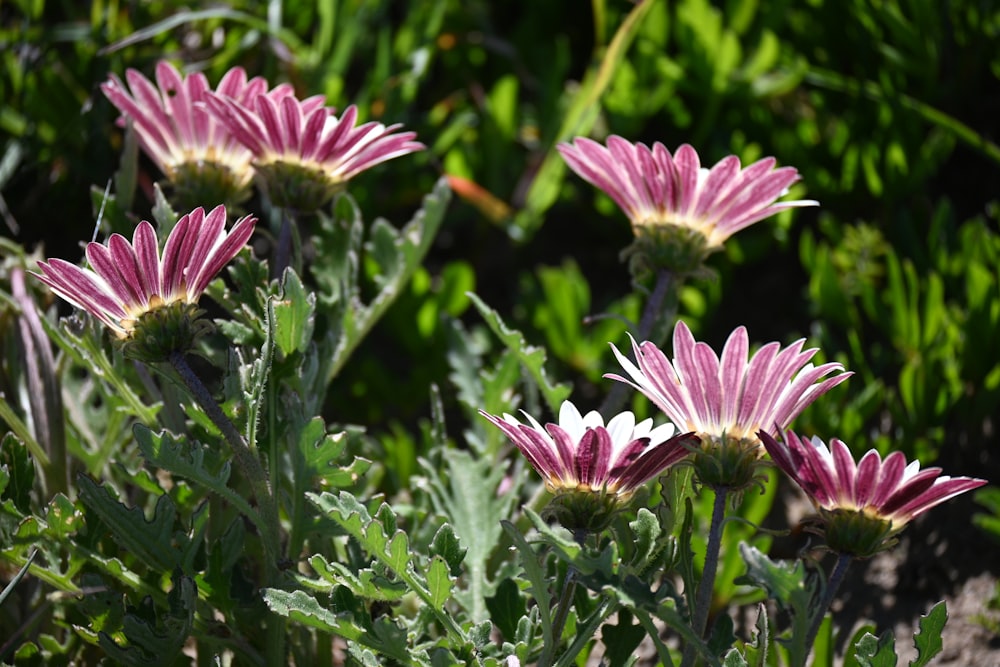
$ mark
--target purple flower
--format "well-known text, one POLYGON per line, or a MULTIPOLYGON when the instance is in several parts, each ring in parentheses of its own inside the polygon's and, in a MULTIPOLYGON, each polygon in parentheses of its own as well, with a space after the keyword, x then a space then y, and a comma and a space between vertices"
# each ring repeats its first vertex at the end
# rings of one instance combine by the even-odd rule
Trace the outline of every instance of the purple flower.
POLYGON ((821 531, 830 550, 860 558, 867 558, 896 544, 895 536, 915 517, 960 494, 986 484, 986 479, 942 476, 940 467, 920 469, 919 460, 908 463, 901 452, 893 452, 883 460, 875 449, 868 451, 857 464, 845 443, 834 438, 829 448, 818 436, 806 441, 789 430, 780 444, 771 434, 761 431, 760 436, 773 461, 803 489, 819 510, 821 531))
POLYGON ((529 423, 525 424, 507 413, 501 418, 479 411, 514 443, 544 480, 549 490, 557 494, 565 492, 600 493, 614 496, 619 500, 625 500, 640 486, 672 464, 684 458, 689 451, 684 447, 688 435, 675 436, 673 424, 666 424, 653 428, 651 419, 636 423, 634 414, 626 411, 615 416, 606 425, 600 414, 593 410, 583 417, 573 403, 566 401, 561 406, 558 423, 549 423, 544 427, 530 415, 524 413, 529 423))
POLYGON ((87 244, 86 255, 92 269, 84 269, 60 259, 38 262, 42 273, 35 275, 58 295, 75 306, 89 312, 115 333, 119 339, 129 339, 134 333, 138 322, 144 315, 175 304, 196 304, 203 291, 222 269, 245 245, 253 232, 256 218, 249 216, 241 218, 229 232, 225 231, 226 209, 219 205, 207 215, 201 207, 180 218, 169 235, 161 256, 154 229, 149 222, 142 221, 136 229, 131 243, 120 234, 112 234, 106 245, 94 242, 87 244))
POLYGON ((721 358, 706 343, 696 342, 688 327, 679 321, 673 334, 673 362, 651 341, 638 344, 632 339, 633 352, 638 362, 636 366, 612 345, 616 357, 631 380, 616 374, 606 374, 605 377, 627 383, 642 393, 661 409, 680 428, 701 435, 759 442, 756 433, 762 429, 784 428, 819 396, 848 378, 852 373, 842 372, 816 383, 834 371, 844 371, 841 364, 833 362, 814 367, 809 361, 818 350, 814 348, 803 350, 804 338, 783 349, 778 342, 767 343, 750 358, 747 328, 741 326, 734 330, 726 342, 721 358))
POLYGON ((627 383, 645 395, 681 430, 693 432, 701 438, 702 450, 694 458, 695 469, 702 482, 714 487, 742 488, 752 482, 757 459, 762 455, 757 431, 785 427, 818 397, 851 375, 845 371, 825 377, 844 368, 838 363, 828 363, 815 367, 809 363, 817 349, 803 349, 804 338, 783 349, 778 342, 767 343, 750 358, 747 330, 741 326, 731 333, 720 358, 706 343, 697 342, 684 322, 678 322, 674 330, 673 347, 675 358, 671 361, 653 342, 631 343, 638 366, 628 359, 612 345, 615 355, 630 379, 612 373, 604 377, 627 383))
POLYGON ((883 460, 875 449, 869 451, 856 463, 846 443, 834 438, 829 447, 818 437, 807 440, 788 430, 780 443, 767 432, 761 432, 761 439, 772 460, 802 488, 817 506, 823 509, 857 511, 892 523, 894 533, 902 529, 906 523, 935 506, 965 492, 986 484, 986 480, 964 477, 941 476, 941 468, 934 467, 921 470, 919 460, 907 463, 903 452, 892 452, 883 460))
MULTIPOLYGON (((124 126, 127 119, 131 121, 141 147, 174 185, 193 193, 218 182, 231 190, 228 194, 231 201, 247 197, 253 174, 251 152, 232 136, 228 128, 211 114, 204 104, 211 92, 206 77, 198 72, 184 77, 169 63, 162 61, 156 65, 156 85, 135 69, 126 70, 127 86, 114 74, 100 88, 122 114, 119 124, 124 126)), ((245 70, 239 67, 228 70, 215 91, 224 97, 246 103, 267 91, 268 83, 259 77, 248 80, 245 70)), ((270 94, 291 95, 291 86, 280 85, 270 94)), ((213 200, 218 201, 223 195, 217 195, 213 200)))
POLYGON ((338 119, 332 108, 324 106, 323 96, 314 96, 301 101, 290 94, 258 95, 246 101, 216 94, 208 97, 208 107, 253 154, 255 167, 268 187, 270 196, 280 205, 306 210, 318 207, 359 173, 385 161, 423 149, 424 145, 415 141, 415 132, 396 132, 402 125, 385 126, 374 121, 357 126, 358 109, 351 104, 338 119))
POLYGON ((732 155, 725 157, 710 169, 701 167, 698 154, 689 144, 681 145, 673 156, 660 142, 655 143, 651 149, 642 143, 634 144, 618 136, 610 136, 606 147, 592 140, 580 137, 572 144, 563 143, 557 147, 568 165, 581 177, 607 193, 629 217, 635 230, 651 226, 671 226, 692 230, 704 236, 707 251, 717 249, 735 232, 787 208, 818 205, 813 200, 795 200, 776 202, 800 178, 796 169, 790 167, 774 168, 776 161, 773 157, 764 158, 742 169, 739 158, 732 155))

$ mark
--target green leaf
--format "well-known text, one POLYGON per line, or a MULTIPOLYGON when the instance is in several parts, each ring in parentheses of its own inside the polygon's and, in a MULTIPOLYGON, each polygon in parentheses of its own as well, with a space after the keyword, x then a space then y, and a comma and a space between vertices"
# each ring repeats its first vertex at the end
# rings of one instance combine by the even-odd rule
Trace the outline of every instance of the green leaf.
POLYGON ((891 633, 885 633, 879 639, 867 632, 855 646, 855 656, 860 667, 897 667, 897 656, 894 649, 894 639, 891 633))
POLYGON ((742 582, 758 586, 767 591, 769 597, 777 601, 782 608, 790 612, 792 621, 791 638, 788 647, 792 664, 804 664, 809 650, 804 644, 805 639, 811 619, 812 605, 816 595, 816 582, 809 580, 802 561, 786 562, 775 562, 755 547, 740 542, 739 549, 747 568, 746 576, 740 578, 742 582))
POLYGON ((15 507, 23 514, 29 514, 32 488, 35 480, 34 464, 29 456, 28 449, 13 433, 7 432, 0 441, 0 470, 5 472, 6 483, 0 495, 0 499, 12 501, 15 507))
POLYGON ((283 275, 281 297, 273 302, 274 316, 275 343, 279 351, 286 356, 296 352, 303 352, 308 348, 313 332, 316 295, 304 287, 301 280, 292 268, 288 268, 283 275))
POLYGON ((618 614, 618 621, 617 625, 605 624, 601 629, 602 640, 607 648, 605 658, 609 667, 625 667, 630 664, 633 657, 633 653, 647 634, 641 625, 632 624, 632 614, 626 609, 621 609, 618 614))
POLYGON ((510 642, 515 640, 518 624, 527 613, 527 607, 526 600, 516 582, 509 578, 505 578, 497 585, 495 595, 486 599, 486 604, 489 611, 489 617, 499 630, 504 640, 510 642))
POLYGON ((444 605, 451 596, 453 586, 453 582, 446 562, 439 555, 432 558, 427 574, 427 583, 430 595, 432 605, 437 609, 443 609, 444 605))
POLYGON ((920 618, 918 631, 914 636, 914 643, 918 652, 917 658, 910 662, 910 667, 924 667, 937 655, 943 650, 941 635, 948 619, 947 607, 944 601, 940 601, 924 616, 920 618))
POLYGON ((360 232, 358 215, 356 211, 351 233, 340 248, 341 266, 326 272, 325 285, 336 291, 327 299, 320 299, 336 307, 336 318, 340 323, 339 335, 326 371, 326 385, 333 380, 356 348, 399 295, 421 264, 441 225, 451 194, 446 178, 440 178, 430 193, 423 200, 422 207, 398 233, 385 221, 377 220, 373 225, 373 238, 368 247, 380 269, 374 280, 380 291, 367 305, 361 302, 357 271, 357 244, 360 232))
POLYGON ((132 428, 136 442, 143 457, 152 465, 200 485, 224 499, 257 524, 260 520, 258 514, 248 503, 245 498, 228 487, 228 482, 231 472, 230 462, 226 461, 217 466, 217 472, 211 472, 205 459, 207 453, 211 456, 209 448, 198 443, 190 443, 185 439, 175 439, 169 432, 155 433, 141 424, 137 424, 132 428))
POLYGON ((71 535, 83 527, 83 515, 79 508, 64 495, 60 493, 53 497, 46 508, 45 522, 49 533, 58 540, 62 540, 71 535))
POLYGON ((87 475, 79 475, 78 480, 79 496, 87 509, 95 513, 108 527, 121 546, 134 554, 148 566, 161 571, 169 571, 181 564, 178 552, 173 543, 177 509, 170 497, 164 493, 157 501, 152 519, 148 520, 139 507, 127 507, 113 496, 111 489, 105 484, 99 485, 87 475))
POLYGON ((538 555, 513 523, 503 519, 502 526, 513 542, 526 577, 530 585, 530 591, 536 602, 536 607, 541 625, 544 646, 552 646, 553 638, 552 621, 549 602, 551 597, 548 580, 539 563, 538 555))
POLYGON ((731 648, 725 654, 722 661, 722 667, 747 667, 748 663, 737 648, 731 648))
POLYGON ((450 524, 446 523, 439 528, 434 537, 429 548, 429 556, 440 556, 448 566, 450 574, 457 577, 461 575, 462 571, 461 565, 468 550, 461 547, 458 537, 450 524))
POLYGON ((567 384, 555 384, 547 378, 544 368, 546 353, 544 349, 528 345, 522 333, 515 329, 509 328, 503 321, 498 313, 487 306, 477 295, 470 293, 469 297, 495 335, 513 352, 530 375, 541 392, 552 414, 558 414, 561 403, 571 394, 571 386, 567 384))
POLYGON ((439 469, 426 461, 421 461, 427 475, 432 503, 435 511, 447 518, 457 538, 465 549, 464 564, 464 587, 455 596, 470 613, 474 621, 480 622, 488 619, 486 597, 493 592, 487 569, 487 564, 501 537, 501 521, 510 515, 517 498, 516 490, 499 496, 496 491, 505 473, 505 466, 498 466, 490 459, 473 457, 469 452, 447 449, 442 453, 446 465, 439 469))
POLYGON ((361 627, 347 614, 336 614, 323 607, 315 598, 302 591, 289 592, 273 588, 263 590, 263 598, 268 607, 276 613, 308 626, 336 635, 370 648, 379 653, 406 665, 413 664, 413 658, 418 657, 410 650, 405 630, 383 615, 369 627, 361 627))
MULTIPOLYGON (((364 568, 356 572, 351 568, 338 562, 328 562, 320 553, 310 557, 309 561, 315 572, 326 582, 332 586, 340 585, 348 587, 355 595, 371 600, 392 601, 401 599, 409 590, 405 583, 397 579, 391 579, 371 568, 364 568)), ((310 582, 302 582, 317 589, 329 590, 330 586, 319 587, 310 582)))

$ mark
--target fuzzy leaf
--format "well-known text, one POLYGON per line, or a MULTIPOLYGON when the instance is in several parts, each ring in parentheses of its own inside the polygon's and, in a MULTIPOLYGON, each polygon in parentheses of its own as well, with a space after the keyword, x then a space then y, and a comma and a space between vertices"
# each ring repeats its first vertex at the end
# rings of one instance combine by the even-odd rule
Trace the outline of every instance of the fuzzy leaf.
POLYGON ((910 667, 924 667, 929 664, 930 660, 940 653, 943 648, 941 635, 948 619, 947 607, 943 600, 934 605, 927 615, 921 617, 918 631, 914 636, 914 643, 918 652, 918 657, 910 663, 910 667))
POLYGON ((285 270, 282 282, 281 297, 273 302, 275 325, 275 343, 279 351, 286 356, 296 352, 302 352, 308 348, 313 332, 316 295, 305 288, 295 271, 289 268, 285 270))
POLYGON ((132 429, 142 456, 152 465, 198 484, 220 496, 256 523, 259 519, 257 513, 240 494, 233 491, 228 485, 231 470, 229 462, 223 462, 215 473, 208 470, 205 456, 208 449, 198 443, 189 443, 184 439, 175 439, 168 431, 157 434, 141 424, 136 424, 132 429))
POLYGON ((461 547, 459 540, 450 524, 445 523, 437 531, 429 548, 429 556, 440 556, 448 566, 450 574, 457 577, 461 575, 462 571, 461 565, 468 551, 461 547))
POLYGON ((88 476, 82 475, 78 477, 79 495, 86 508, 95 513, 108 527, 121 546, 134 554, 150 567, 163 571, 168 571, 181 565, 180 556, 173 543, 177 509, 170 497, 165 494, 158 498, 151 520, 147 520, 141 509, 137 507, 128 507, 114 498, 108 485, 99 485, 88 476))
POLYGON ((791 640, 788 647, 793 664, 804 664, 809 649, 804 644, 804 638, 808 630, 812 612, 811 606, 815 597, 815 584, 807 579, 807 573, 801 561, 787 562, 775 562, 756 548, 741 542, 739 548, 747 567, 747 573, 740 581, 763 588, 782 608, 790 612, 792 617, 791 640))
POLYGON ((432 558, 427 574, 427 584, 433 606, 438 609, 443 609, 444 605, 451 596, 453 586, 453 582, 449 573, 448 565, 441 557, 436 556, 432 558))
POLYGON ((884 633, 880 639, 867 632, 855 646, 855 656, 860 667, 897 667, 897 656, 894 649, 894 637, 889 633, 884 633))
POLYGON ((565 383, 557 384, 549 380, 544 368, 546 354, 545 349, 529 345, 520 331, 508 327, 497 312, 490 308, 475 294, 469 292, 470 299, 495 335, 516 355, 539 389, 553 414, 558 414, 561 403, 570 395, 571 386, 565 383))

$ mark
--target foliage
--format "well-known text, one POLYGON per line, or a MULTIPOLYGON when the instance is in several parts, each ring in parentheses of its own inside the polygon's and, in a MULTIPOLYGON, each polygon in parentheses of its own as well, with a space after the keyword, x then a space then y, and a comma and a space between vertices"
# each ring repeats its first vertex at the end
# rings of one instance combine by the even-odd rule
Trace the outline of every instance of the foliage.
MULTIPOLYGON (((821 200, 821 214, 803 210, 745 230, 709 262, 714 274, 679 289, 679 312, 701 338, 716 342, 743 323, 755 343, 804 336, 856 375, 801 416, 797 429, 940 464, 952 473, 995 478, 994 410, 1000 399, 1000 214, 995 193, 1000 14, 983 2, 708 0, 566 3, 353 0, 211 3, 14 0, 0 10, 0 628, 0 660, 20 664, 185 664, 229 656, 240 664, 332 664, 334 636, 348 664, 501 665, 508 656, 569 666, 600 655, 620 666, 648 634, 663 665, 684 659, 659 633, 665 626, 711 665, 803 663, 809 649, 792 641, 816 619, 811 604, 822 587, 815 564, 771 558, 771 534, 759 528, 780 509, 775 474, 743 496, 725 529, 712 612, 777 599, 781 615, 762 604, 749 637, 720 621, 704 639, 690 628, 693 587, 701 579, 712 507, 683 474, 672 472, 617 517, 608 534, 582 543, 538 516, 547 496, 529 467, 477 412, 552 415, 566 396, 596 407, 608 392, 611 350, 635 330, 654 286, 632 283, 618 253, 630 242, 628 224, 609 198, 568 173, 554 146, 577 135, 693 145, 711 162, 733 153, 745 163, 772 154, 804 175, 790 196, 821 200), (43 256, 79 260, 81 242, 132 231, 138 219, 156 219, 163 234, 176 219, 155 172, 98 87, 131 66, 149 75, 162 57, 216 81, 235 65, 341 108, 356 103, 365 119, 412 128, 429 149, 362 174, 327 208, 297 221, 294 260, 279 272, 266 257, 282 221, 260 193, 242 206, 261 218, 253 252, 240 255, 203 301, 216 327, 190 361, 266 471, 277 511, 279 545, 269 544, 266 504, 226 445, 220 428, 169 367, 133 364, 88 317, 71 313, 28 275, 43 256)), ((840 644, 826 620, 814 648, 830 665, 838 645, 848 665, 895 664, 893 639, 869 629, 840 644)), ((919 621, 917 666, 935 655, 946 614, 941 604, 919 621)), ((981 492, 977 526, 996 538, 999 503, 995 488, 981 492)), ((647 401, 632 400, 636 415, 657 417, 647 401)))

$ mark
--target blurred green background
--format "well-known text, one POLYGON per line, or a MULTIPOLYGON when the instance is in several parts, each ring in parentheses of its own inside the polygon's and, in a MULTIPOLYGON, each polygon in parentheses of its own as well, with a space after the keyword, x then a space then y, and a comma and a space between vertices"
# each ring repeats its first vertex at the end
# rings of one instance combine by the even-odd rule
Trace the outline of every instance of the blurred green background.
MULTIPOLYGON (((95 197, 117 170, 124 140, 113 108, 97 88, 108 75, 132 66, 149 75, 161 57, 206 74, 214 85, 232 65, 295 86, 301 96, 323 92, 338 109, 356 102, 364 117, 413 128, 430 149, 365 172, 350 189, 366 216, 405 222, 442 172, 482 188, 453 203, 426 266, 345 368, 327 404, 326 418, 400 438, 428 413, 430 383, 441 385, 446 406, 455 404, 447 381, 454 317, 473 328, 482 324, 464 292, 471 289, 549 353, 553 375, 574 381, 574 398, 585 409, 596 407, 609 385, 600 377, 615 365, 606 342, 625 342, 623 317, 636 321, 643 303, 618 256, 632 236, 625 218, 608 198, 566 171, 552 147, 577 135, 694 145, 708 166, 732 152, 746 163, 770 154, 803 174, 791 196, 820 200, 822 207, 788 212, 740 233, 711 261, 719 276, 687 285, 680 310, 701 337, 720 347, 733 327, 746 324, 755 343, 806 337, 857 374, 796 422, 800 431, 840 437, 859 450, 874 446, 940 461, 952 474, 997 472, 994 417, 1000 398, 1000 237, 997 202, 1000 101, 1000 10, 989 0, 644 1, 538 2, 431 1, 104 2, 21 0, 0 3, 0 234, 45 254, 76 260, 95 232, 95 197)), ((156 169, 143 158, 134 215, 148 218, 156 169)))

